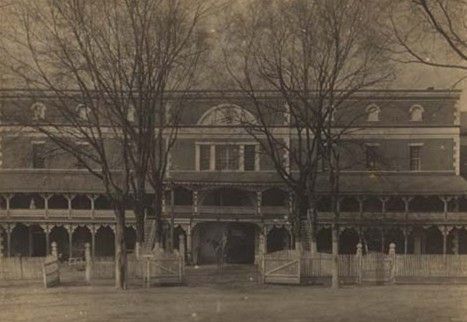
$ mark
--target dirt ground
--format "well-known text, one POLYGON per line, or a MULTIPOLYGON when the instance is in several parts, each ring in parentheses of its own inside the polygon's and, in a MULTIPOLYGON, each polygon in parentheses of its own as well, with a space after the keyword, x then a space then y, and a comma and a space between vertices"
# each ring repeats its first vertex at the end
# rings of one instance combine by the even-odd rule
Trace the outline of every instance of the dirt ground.
POLYGON ((187 286, 142 288, 136 281, 127 291, 116 291, 111 285, 111 280, 106 284, 89 286, 81 285, 67 285, 51 289, 45 289, 38 283, 16 283, 0 284, 0 321, 194 321, 394 321, 467 321, 467 285, 406 285, 384 286, 346 287, 337 290, 316 286, 292 286, 260 285, 246 275, 242 281, 235 281, 223 278, 214 272, 207 272, 214 279, 206 283, 195 283, 189 282, 187 286))

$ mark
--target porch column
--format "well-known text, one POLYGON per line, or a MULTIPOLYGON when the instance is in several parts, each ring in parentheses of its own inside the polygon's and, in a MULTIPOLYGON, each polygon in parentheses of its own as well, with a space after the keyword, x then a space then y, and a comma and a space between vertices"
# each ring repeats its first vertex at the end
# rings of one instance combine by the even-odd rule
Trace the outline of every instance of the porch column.
POLYGON ((422 253, 422 235, 420 230, 415 230, 413 236, 414 234, 414 254, 419 255, 422 253))
POLYGON ((408 237, 410 232, 408 227, 404 227, 403 229, 404 241, 404 254, 407 254, 408 252, 408 237))
POLYGON ((52 196, 51 194, 41 194, 42 199, 43 197, 44 203, 44 209, 45 217, 48 218, 49 214, 49 208, 48 204, 49 200, 52 196))
POLYGON ((385 253, 385 231, 384 227, 381 227, 381 252, 384 253, 385 253))
POLYGON ((256 194, 256 203, 257 215, 260 216, 262 215, 261 207, 262 201, 262 191, 257 191, 256 194))
POLYGON ((94 225, 89 226, 89 227, 91 234, 91 254, 92 258, 95 258, 95 249, 96 241, 95 243, 96 238, 96 234, 97 230, 99 227, 93 224, 94 225))
POLYGON ((385 214, 386 212, 386 204, 389 198, 387 197, 381 197, 379 198, 381 203, 382 209, 382 213, 385 214))
POLYGON ((96 195, 90 194, 92 195, 86 195, 89 200, 90 200, 91 208, 91 218, 94 219, 95 217, 95 205, 96 195))
POLYGON ((447 238, 450 232, 453 228, 454 227, 447 226, 444 226, 440 227, 443 237, 443 253, 444 257, 446 257, 447 251, 447 238))
POLYGON ((332 282, 331 287, 334 288, 338 288, 339 286, 339 282, 338 278, 339 274, 338 267, 338 234, 339 234, 337 225, 333 223, 332 228, 332 282))
POLYGON ((458 255, 459 253, 459 229, 455 228, 457 229, 454 229, 453 247, 453 249, 452 250, 455 255, 458 255))
POLYGON ((187 238, 186 241, 187 245, 187 249, 186 250, 188 263, 191 263, 192 261, 192 227, 193 226, 189 225, 186 230, 186 234, 187 238))
POLYGON ((10 203, 11 199, 13 196, 12 194, 8 194, 4 196, 6 204, 6 210, 7 218, 10 217, 10 203))
POLYGON ((29 225, 28 228, 28 256, 31 257, 32 257, 33 250, 33 246, 32 229, 32 225, 29 225))
POLYGON ((7 233, 7 256, 10 257, 11 257, 11 237, 12 231, 14 227, 10 226, 12 225, 7 225, 6 231, 7 233))
POLYGON ((193 199, 192 197, 193 201, 193 214, 196 215, 198 214, 198 190, 193 190, 193 199))
POLYGON ((75 196, 73 195, 65 195, 66 198, 68 203, 68 216, 70 220, 72 217, 72 200, 73 200, 75 196))
POLYGON ((70 224, 71 225, 65 226, 65 227, 68 232, 69 244, 69 258, 71 258, 73 257, 72 250, 72 242, 73 240, 72 235, 74 230, 74 226, 70 224))
POLYGON ((50 231, 51 229, 48 224, 43 224, 45 225, 40 225, 43 230, 45 234, 46 246, 46 256, 48 256, 50 251, 49 243, 50 241, 50 231))

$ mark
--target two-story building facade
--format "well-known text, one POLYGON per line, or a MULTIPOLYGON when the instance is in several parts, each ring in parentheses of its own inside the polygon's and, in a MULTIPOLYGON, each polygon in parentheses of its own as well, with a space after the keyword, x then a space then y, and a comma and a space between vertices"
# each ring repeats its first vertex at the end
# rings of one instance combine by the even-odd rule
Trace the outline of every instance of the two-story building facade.
MULTIPOLYGON (((347 139, 350 148, 343 150, 339 194, 339 226, 341 252, 355 252, 356 244, 361 240, 368 251, 386 251, 390 242, 395 242, 399 253, 467 253, 467 233, 464 228, 467 223, 467 183, 461 176, 461 144, 459 92, 437 90, 415 91, 363 91, 353 97, 356 108, 352 113, 362 115, 347 139)), ((171 152, 169 169, 167 173, 167 187, 174 190, 173 198, 166 198, 162 214, 168 225, 173 219, 176 234, 185 234, 188 254, 198 264, 214 260, 216 243, 229 231, 228 257, 231 262, 252 262, 260 246, 260 234, 265 234, 269 251, 285 248, 292 244, 289 219, 292 197, 266 154, 262 153, 258 142, 232 117, 239 113, 254 122, 254 115, 248 112, 248 99, 239 91, 198 91, 184 94, 187 107, 182 115, 176 142, 171 152)), ((39 256, 47 253, 51 241, 57 241, 64 258, 78 256, 85 242, 90 242, 94 256, 109 256, 113 254, 114 218, 100 182, 68 156, 62 153, 42 154, 47 138, 33 131, 27 131, 16 125, 3 122, 0 126, 0 224, 7 255, 39 256)), ((1 93, 0 109, 20 108, 34 118, 52 118, 48 102, 50 95, 31 95, 26 91, 6 90, 1 93)), ((317 189, 323 200, 318 209, 317 249, 322 252, 331 252, 331 227, 334 217, 326 201, 330 192, 325 180, 318 179, 317 189)), ((135 241, 134 215, 128 210, 127 242, 132 249, 135 241)), ((275 92, 264 92, 261 98, 283 104, 275 92)), ((285 117, 274 124, 279 130, 290 128, 285 117)), ((294 140, 293 131, 283 131, 284 139, 294 140)), ((176 100, 178 95, 173 92, 171 99, 176 100)), ((336 128, 340 119, 336 114, 336 128)))

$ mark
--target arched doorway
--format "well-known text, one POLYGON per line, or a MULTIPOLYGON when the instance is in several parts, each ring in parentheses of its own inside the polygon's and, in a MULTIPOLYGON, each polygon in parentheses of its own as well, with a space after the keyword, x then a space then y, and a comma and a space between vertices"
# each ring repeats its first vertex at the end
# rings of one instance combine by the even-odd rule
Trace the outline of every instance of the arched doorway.
POLYGON ((196 225, 193 231, 193 260, 195 264, 209 264, 216 263, 219 253, 220 248, 224 243, 224 260, 226 263, 245 264, 253 264, 255 255, 255 243, 257 232, 256 224, 246 223, 237 223, 211 222, 209 223, 201 223, 196 225))
POLYGON ((68 231, 62 226, 54 226, 51 230, 49 240, 50 238, 50 243, 55 242, 57 245, 57 250, 59 258, 59 259, 63 260, 67 260, 69 256, 69 244, 68 231))
POLYGON ((114 257, 115 253, 115 242, 113 230, 108 226, 101 226, 96 233, 95 256, 98 257, 114 257))
POLYGON ((86 243, 91 243, 92 236, 90 231, 87 227, 83 226, 79 226, 73 231, 72 238, 72 257, 79 257, 84 258, 85 246, 86 243))
POLYGON ((24 257, 29 256, 29 247, 30 243, 29 234, 29 228, 22 224, 16 224, 12 231, 11 236, 11 256, 22 256, 24 257))

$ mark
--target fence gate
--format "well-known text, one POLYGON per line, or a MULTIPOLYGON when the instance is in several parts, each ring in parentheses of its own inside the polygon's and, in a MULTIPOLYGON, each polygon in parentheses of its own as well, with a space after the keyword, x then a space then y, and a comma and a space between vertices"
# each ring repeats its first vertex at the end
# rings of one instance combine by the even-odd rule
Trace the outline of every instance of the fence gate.
POLYGON ((388 283, 391 281, 392 275, 393 260, 387 254, 381 253, 369 253, 361 257, 361 281, 368 283, 375 283, 379 284, 388 283))
POLYGON ((273 253, 264 255, 262 261, 263 261, 261 269, 264 283, 291 284, 300 284, 301 270, 300 257, 293 252, 295 251, 281 251, 273 253))

